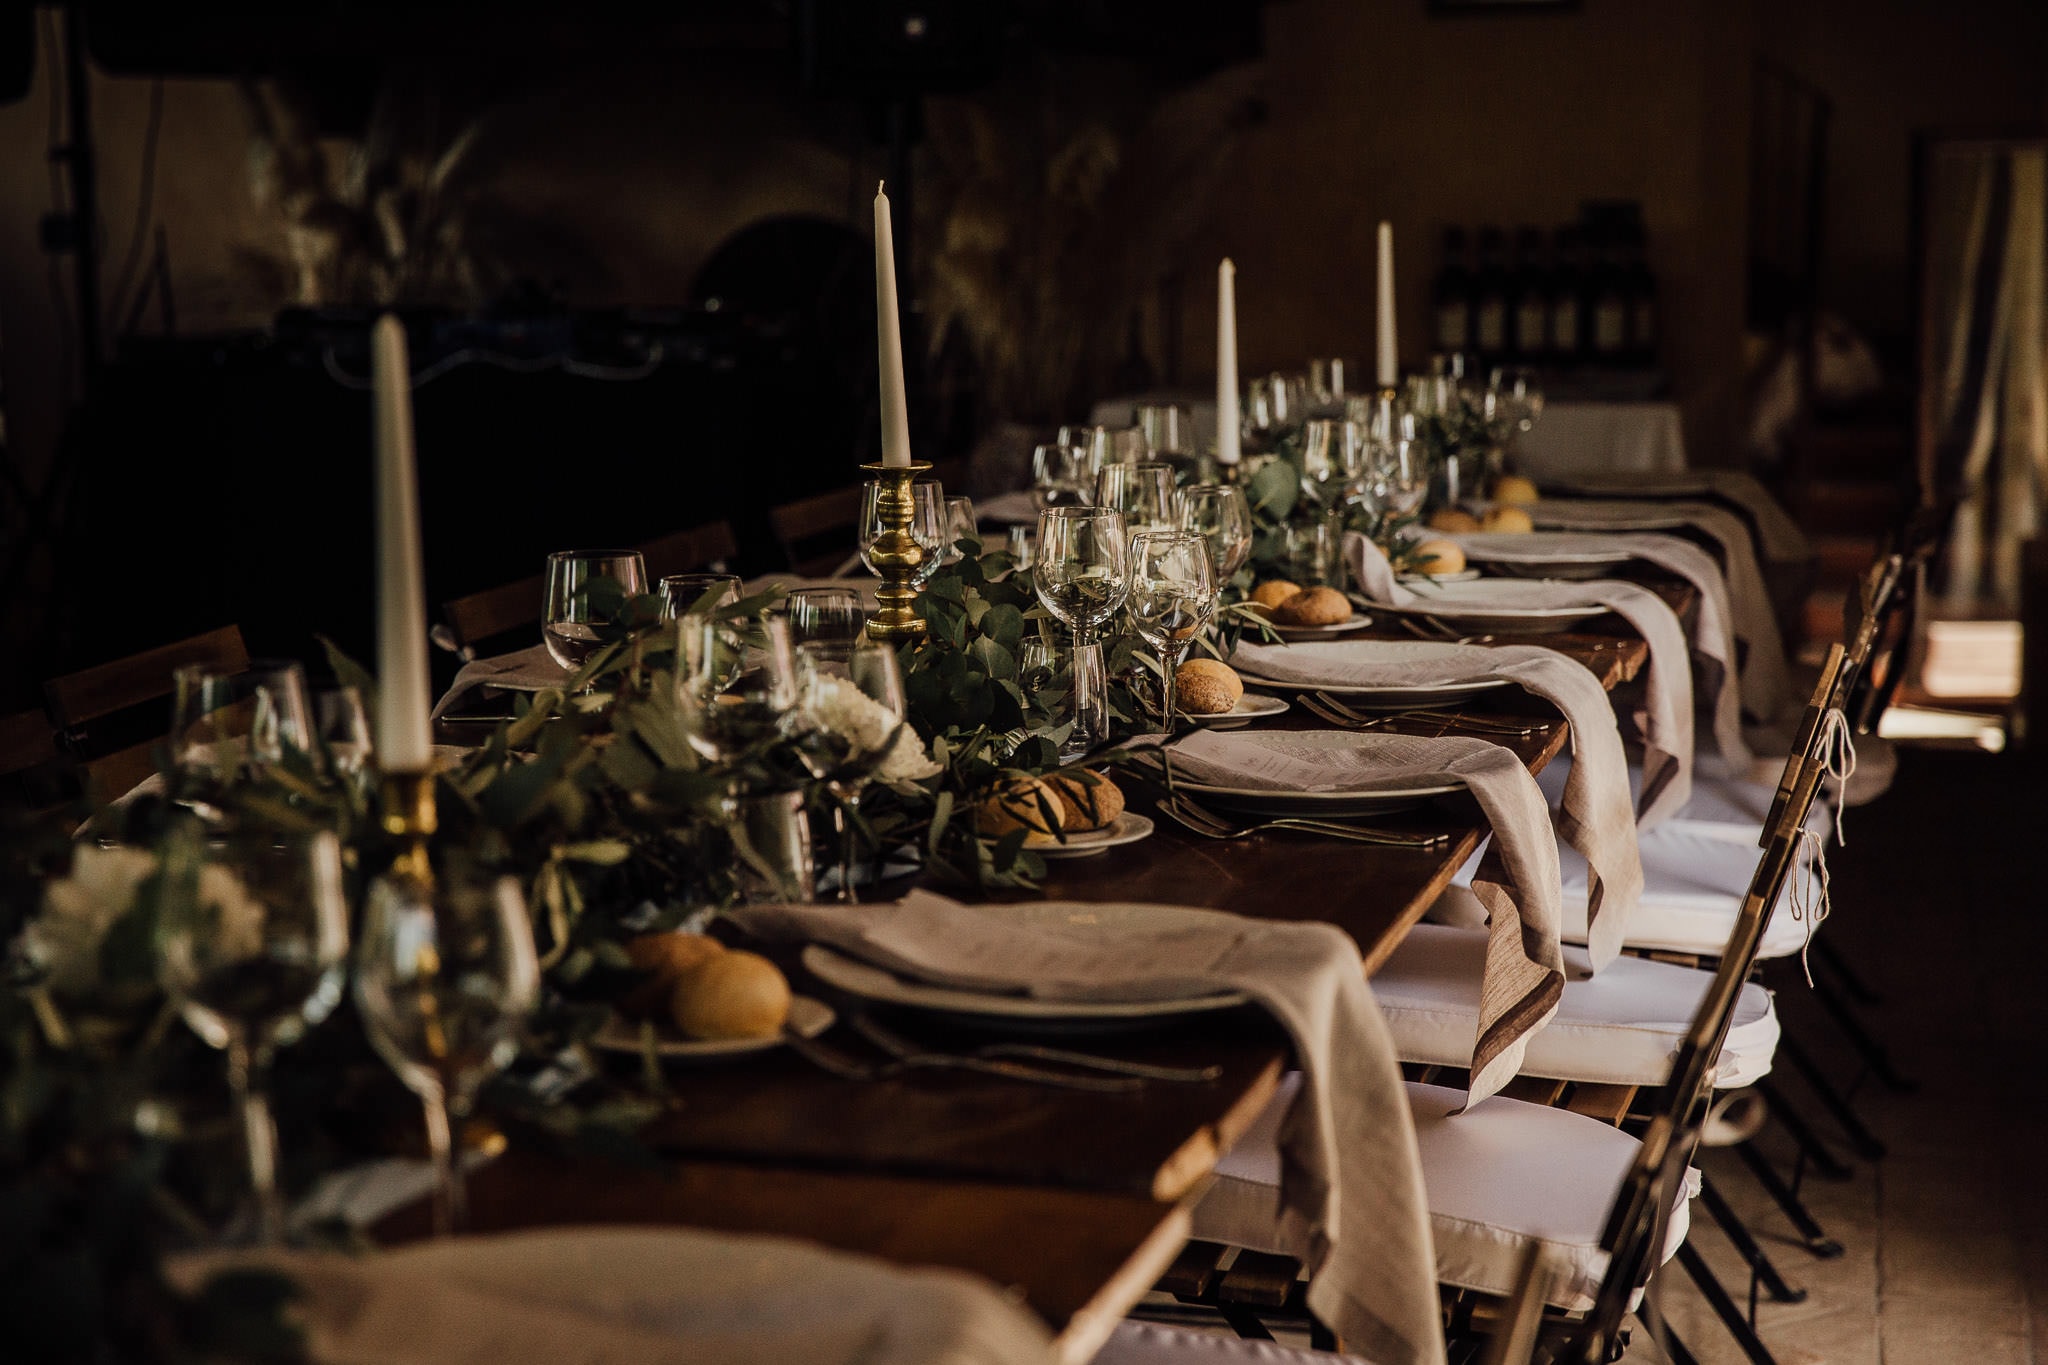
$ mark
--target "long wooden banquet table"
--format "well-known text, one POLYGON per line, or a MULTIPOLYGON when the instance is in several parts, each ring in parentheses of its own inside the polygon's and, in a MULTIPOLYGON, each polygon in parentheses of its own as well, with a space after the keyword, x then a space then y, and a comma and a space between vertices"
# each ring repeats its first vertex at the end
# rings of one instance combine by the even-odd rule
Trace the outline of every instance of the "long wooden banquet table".
MULTIPOLYGON (((1288 1040, 1264 1014, 1249 1006, 1133 1034, 1086 1038, 1080 1046, 1137 1061, 1221 1068, 1214 1082, 1149 1084, 1127 1093, 1080 1092, 947 1069, 858 1082, 835 1077, 786 1048, 670 1075, 678 1100, 643 1133, 659 1162, 639 1165, 549 1154, 517 1144, 471 1177, 471 1223, 476 1232, 565 1224, 661 1224, 800 1237, 899 1263, 960 1268, 1011 1288, 1057 1332, 1064 1358, 1084 1361, 1172 1261, 1186 1239, 1191 1208, 1217 1161, 1268 1103, 1289 1060, 1288 1040)), ((1162 816, 1152 838, 1092 857, 1054 862, 1041 890, 1046 899, 1169 902, 1279 919, 1330 921, 1353 935, 1370 969, 1382 963, 1483 839, 1483 818, 1470 798, 1449 798, 1375 823, 1449 836, 1430 850, 1365 846, 1276 831, 1221 843, 1195 836, 1162 816)), ((1390 733, 1458 735, 1460 711, 1521 714, 1549 722, 1530 736, 1499 739, 1537 772, 1567 746, 1567 727, 1553 707, 1516 689, 1500 689, 1435 718, 1397 721, 1390 733)), ((1493 643, 1541 644, 1583 661, 1610 691, 1634 679, 1648 661, 1647 645, 1611 614, 1570 633, 1493 638, 1493 643)), ((409 1240, 429 1231, 424 1204, 399 1210, 375 1230, 385 1240, 409 1240)), ((1695 591, 1679 580, 1642 578, 1687 618, 1697 607, 1695 591)), ((781 954, 798 990, 832 1000, 833 992, 781 954)), ((1298 707, 1263 724, 1310 729, 1321 724, 1298 707)), ((1413 639, 1385 618, 1361 635, 1413 639)), ((919 1023, 911 1031, 941 1047, 959 1040, 919 1023)), ((1151 797, 1128 783, 1132 809, 1149 810, 1151 797)), ((820 1041, 838 1047, 841 1028, 820 1041)))

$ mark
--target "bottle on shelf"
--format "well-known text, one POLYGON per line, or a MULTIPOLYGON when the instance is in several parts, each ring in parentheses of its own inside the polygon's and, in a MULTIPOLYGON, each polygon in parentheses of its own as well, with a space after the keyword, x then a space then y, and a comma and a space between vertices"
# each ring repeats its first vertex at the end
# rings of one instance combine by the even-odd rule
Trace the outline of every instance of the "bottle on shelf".
POLYGON ((1542 235, 1537 228, 1525 226, 1518 230, 1515 267, 1511 277, 1511 305, 1508 353, 1515 362, 1527 365, 1542 365, 1549 359, 1550 273, 1543 258, 1542 235))
POLYGON ((1627 363, 1629 339, 1629 300, 1626 289, 1626 276, 1619 259, 1617 243, 1611 228, 1601 228, 1590 241, 1586 315, 1590 324, 1591 358, 1596 365, 1614 367, 1627 363))
POLYGON ((1471 349, 1476 351, 1482 364, 1490 367, 1506 355, 1509 333, 1510 279, 1506 261, 1506 238, 1497 227, 1484 227, 1478 234, 1478 268, 1473 280, 1471 313, 1472 321, 1471 349))
POLYGON ((1550 281, 1548 347, 1551 364, 1561 367, 1572 367, 1583 359, 1587 346, 1584 303, 1585 287, 1582 234, 1576 226, 1558 227, 1553 236, 1555 264, 1550 281))
POLYGON ((1432 289, 1434 327, 1433 350, 1440 355, 1461 354, 1471 346, 1472 277, 1467 258, 1466 238, 1462 228, 1444 228, 1441 240, 1440 264, 1432 289))

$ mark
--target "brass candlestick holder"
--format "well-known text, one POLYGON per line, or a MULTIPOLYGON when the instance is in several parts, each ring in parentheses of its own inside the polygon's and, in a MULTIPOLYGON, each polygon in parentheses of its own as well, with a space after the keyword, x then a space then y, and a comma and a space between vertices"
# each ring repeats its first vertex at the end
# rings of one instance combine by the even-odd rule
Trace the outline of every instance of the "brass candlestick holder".
POLYGON ((926 637, 927 625, 914 606, 918 593, 912 582, 926 563, 930 553, 910 534, 916 510, 912 485, 917 476, 933 468, 929 463, 915 462, 905 465, 866 464, 861 467, 879 481, 878 510, 882 532, 869 549, 868 560, 883 581, 876 591, 879 608, 866 626, 869 637, 894 643, 919 643, 926 637))
POLYGON ((438 826, 434 776, 430 769, 416 772, 386 773, 382 782, 382 826, 387 833, 402 841, 400 850, 394 859, 388 875, 423 888, 432 886, 433 874, 429 853, 429 843, 438 826))

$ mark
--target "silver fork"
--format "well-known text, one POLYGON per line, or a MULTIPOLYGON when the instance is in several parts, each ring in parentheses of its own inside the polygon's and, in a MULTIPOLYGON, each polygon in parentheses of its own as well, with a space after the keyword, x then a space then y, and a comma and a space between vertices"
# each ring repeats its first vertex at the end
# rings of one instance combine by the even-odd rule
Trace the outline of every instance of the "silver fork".
POLYGON ((1403 720, 1422 722, 1438 721, 1455 723, 1459 728, 1482 733, 1506 736, 1526 736, 1548 730, 1550 722, 1534 718, 1523 721, 1472 715, 1452 710, 1414 710, 1365 714, 1357 711, 1325 692, 1317 691, 1313 697, 1298 694, 1297 699, 1304 707, 1328 722, 1347 728, 1364 729, 1403 720))
POLYGON ((1436 846, 1448 841, 1449 836, 1441 834, 1410 834, 1300 817, 1280 817, 1245 825, 1232 824, 1180 795, 1158 803, 1160 811, 1200 836, 1220 840, 1233 840, 1268 830, 1281 829, 1316 834, 1340 840, 1380 846, 1422 849, 1436 846))

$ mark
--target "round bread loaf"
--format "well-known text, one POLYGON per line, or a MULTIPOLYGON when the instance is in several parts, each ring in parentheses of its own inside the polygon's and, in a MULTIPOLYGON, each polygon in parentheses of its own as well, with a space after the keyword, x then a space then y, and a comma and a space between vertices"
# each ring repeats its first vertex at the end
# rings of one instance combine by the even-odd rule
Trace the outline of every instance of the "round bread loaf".
POLYGON ((689 1037, 706 1040, 771 1037, 780 1032, 790 1009, 791 995, 786 979, 775 965, 759 955, 743 951, 731 951, 709 957, 684 972, 674 987, 670 1002, 675 1024, 689 1037))
POLYGON ((1235 708, 1244 695, 1244 683, 1232 668, 1219 660, 1200 657, 1181 664, 1176 672, 1177 701, 1180 709, 1191 714, 1213 715, 1227 713, 1235 708))
POLYGON ((1511 474, 1502 476, 1496 483, 1493 490, 1493 500, 1497 505, 1524 505, 1538 502, 1541 495, 1534 483, 1526 477, 1511 474))
POLYGON ((1413 552, 1413 562, 1417 572, 1433 575, 1457 574, 1467 567, 1466 555, 1459 545, 1447 539, 1433 539, 1420 543, 1413 552))
POLYGON ((1453 533, 1478 531, 1482 528, 1479 520, 1461 508, 1442 508, 1427 517, 1427 525, 1432 529, 1453 533))
POLYGON ((1482 523, 1481 530, 1497 533, 1528 533, 1534 530, 1533 520, 1528 512, 1517 506, 1497 506, 1490 511, 1482 523))
POLYGON ((1125 798, 1119 787, 1105 775, 1086 770, 1075 770, 1050 775, 1042 780, 1059 795, 1064 808, 1063 830, 1070 833, 1103 829, 1118 819, 1125 809, 1125 798))
POLYGON ((666 1010, 676 982, 683 973, 709 958, 723 954, 727 950, 718 940, 702 934, 667 931, 640 935, 629 941, 625 947, 633 966, 645 974, 645 978, 617 1002, 621 1012, 635 1019, 657 1017, 666 1010))
POLYGON ((1303 591, 1298 585, 1286 580, 1267 580, 1256 585, 1250 595, 1251 602, 1263 611, 1270 618, 1276 607, 1303 591))
POLYGON ((1341 592, 1325 585, 1307 589, 1285 600, 1274 612, 1274 619, 1283 624, 1303 626, 1327 626, 1349 620, 1354 613, 1349 599, 1341 592))
POLYGON ((1026 845, 1056 843, 1066 821, 1065 805, 1057 789, 1046 781, 1035 778, 1017 778, 1000 783, 977 800, 974 809, 975 828, 983 837, 998 838, 1019 829, 1026 830, 1026 845))

